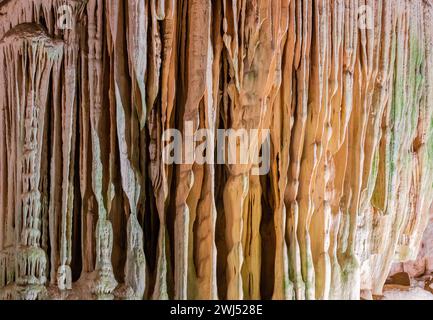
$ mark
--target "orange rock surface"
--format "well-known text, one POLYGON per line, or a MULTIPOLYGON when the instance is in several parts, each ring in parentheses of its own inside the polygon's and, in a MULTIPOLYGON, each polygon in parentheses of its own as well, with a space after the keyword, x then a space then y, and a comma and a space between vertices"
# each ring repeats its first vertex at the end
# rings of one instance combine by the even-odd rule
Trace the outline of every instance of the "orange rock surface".
MULTIPOLYGON (((362 296, 380 295, 393 263, 415 259, 427 224, 433 197, 433 0, 29 0, 0 0, 0 299, 358 299, 362 296), (255 176, 252 163, 213 164, 196 161, 170 165, 163 161, 164 131, 177 128, 185 136, 191 130, 269 130, 269 173, 255 176)), ((217 152, 214 144, 205 151, 212 160, 217 152)), ((190 155, 187 147, 181 147, 184 155, 190 155)), ((256 147, 266 153, 261 141, 256 147)))

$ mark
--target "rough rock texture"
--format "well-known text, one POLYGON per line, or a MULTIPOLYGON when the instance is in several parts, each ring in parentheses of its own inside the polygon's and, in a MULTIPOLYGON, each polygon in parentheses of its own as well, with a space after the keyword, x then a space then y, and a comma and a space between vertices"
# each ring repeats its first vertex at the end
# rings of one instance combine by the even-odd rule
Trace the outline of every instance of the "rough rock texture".
MULTIPOLYGON (((391 269, 390 274, 386 282, 392 286, 397 285, 402 283, 401 279, 405 279, 405 290, 410 289, 417 288, 417 290, 422 289, 433 294, 433 213, 430 218, 428 226, 424 233, 420 248, 416 259, 404 262, 400 262, 394 263, 391 269), (409 280, 409 284, 407 284, 407 280, 409 280)), ((386 284, 384 289, 389 291, 386 284)), ((385 291, 385 298, 387 295, 385 291)))
POLYGON ((390 276, 400 272, 404 272, 408 274, 411 278, 418 278, 429 275, 433 275, 433 214, 428 224, 427 228, 424 233, 420 249, 418 255, 416 259, 411 261, 395 263, 391 269, 390 276))
MULTIPOLYGON (((426 227, 433 196, 433 0, 0 0, 0 299, 356 299, 380 295, 393 262, 415 259, 426 227), (270 130, 270 172, 264 175, 253 175, 253 163, 239 164, 187 163, 168 165, 162 161, 163 133, 170 128, 179 129, 187 139, 189 130, 246 129, 270 130)), ((217 149, 212 145, 205 153, 212 160, 217 149)), ((181 154, 194 157, 186 146, 181 154)))

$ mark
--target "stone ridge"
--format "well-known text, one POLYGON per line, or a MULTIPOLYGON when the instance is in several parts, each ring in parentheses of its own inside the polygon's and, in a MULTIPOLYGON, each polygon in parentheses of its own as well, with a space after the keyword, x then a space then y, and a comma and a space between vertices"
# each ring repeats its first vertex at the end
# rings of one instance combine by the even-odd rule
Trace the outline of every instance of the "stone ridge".
MULTIPOLYGON (((0 217, 0 299, 370 299, 381 295, 392 266, 417 257, 433 206, 433 1, 393 0, 87 0, 0 0, 0 217), (196 132, 215 132, 238 133, 255 131, 269 133, 267 139, 247 144, 269 166, 257 176, 254 161, 214 164, 218 151, 215 143, 204 144, 196 132), (185 142, 195 134, 195 145, 165 139, 175 128, 185 142), (182 158, 195 160, 167 163, 164 157, 171 148, 182 158)), ((235 138, 235 147, 244 145, 235 138)))

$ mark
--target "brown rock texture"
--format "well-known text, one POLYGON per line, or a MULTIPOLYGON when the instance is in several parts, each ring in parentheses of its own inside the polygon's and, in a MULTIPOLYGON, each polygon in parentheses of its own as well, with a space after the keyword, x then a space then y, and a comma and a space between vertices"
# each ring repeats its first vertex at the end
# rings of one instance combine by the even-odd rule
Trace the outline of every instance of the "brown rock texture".
POLYGON ((358 299, 380 295, 393 263, 415 259, 428 223, 433 194, 433 0, 0 0, 0 299, 358 299), (212 142, 206 150, 207 162, 203 163, 187 143, 180 145, 181 163, 168 164, 162 154, 169 143, 163 136, 168 129, 177 129, 187 141, 201 128, 215 136, 218 130, 269 132, 268 142, 256 141, 253 147, 269 158, 269 172, 258 174, 250 157, 246 163, 217 163, 218 149, 212 142))

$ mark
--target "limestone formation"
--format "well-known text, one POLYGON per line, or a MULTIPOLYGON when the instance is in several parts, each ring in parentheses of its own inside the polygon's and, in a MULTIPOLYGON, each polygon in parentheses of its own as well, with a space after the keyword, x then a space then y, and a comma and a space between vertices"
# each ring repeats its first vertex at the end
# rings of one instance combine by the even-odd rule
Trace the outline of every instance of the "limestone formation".
POLYGON ((410 278, 412 283, 416 282, 429 291, 433 293, 433 285, 432 287, 433 280, 433 216, 431 216, 428 226, 424 234, 419 252, 416 259, 404 262, 398 262, 393 265, 387 282, 394 284, 394 280, 397 275, 404 275, 409 278, 410 278))
POLYGON ((425 278, 433 271, 427 230, 433 199, 433 0, 0 0, 0 299, 354 299, 380 297, 391 270, 425 278), (243 143, 242 136, 255 131, 259 138, 243 143), (166 162, 166 148, 174 148, 168 156, 181 161, 166 162), (169 134, 177 129, 183 140, 169 134), (270 166, 260 169, 257 159, 270 166))

